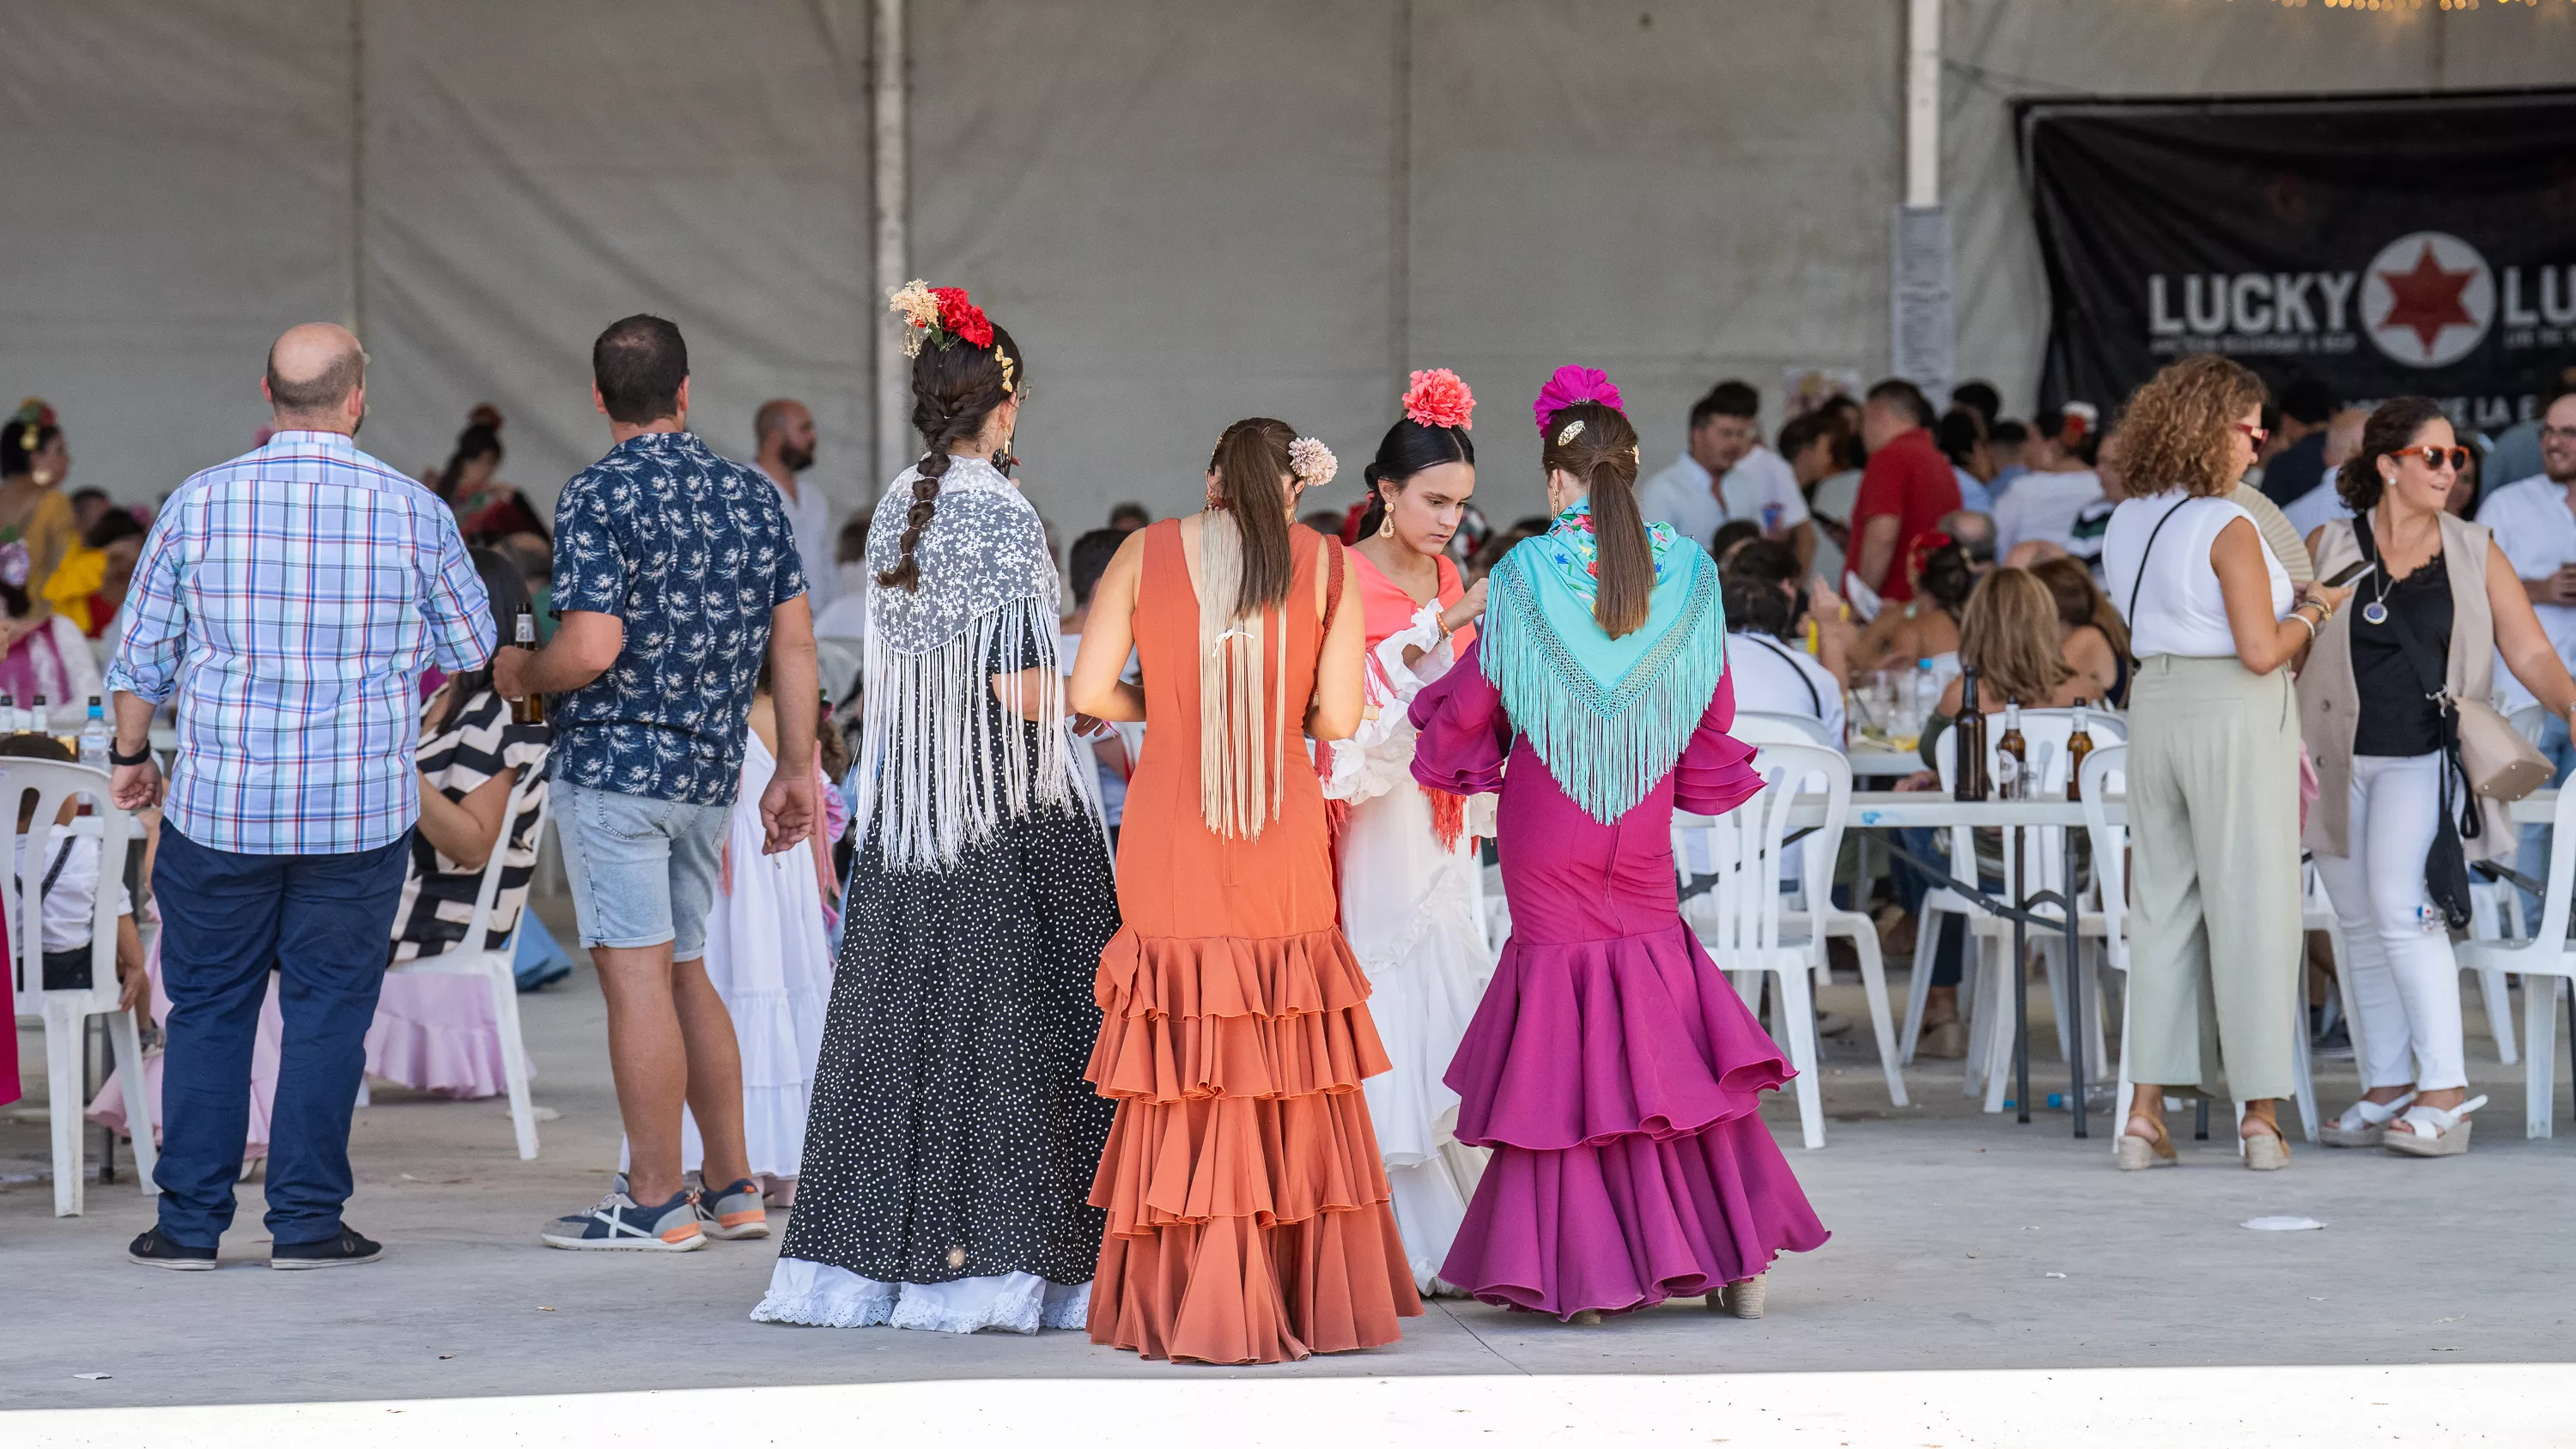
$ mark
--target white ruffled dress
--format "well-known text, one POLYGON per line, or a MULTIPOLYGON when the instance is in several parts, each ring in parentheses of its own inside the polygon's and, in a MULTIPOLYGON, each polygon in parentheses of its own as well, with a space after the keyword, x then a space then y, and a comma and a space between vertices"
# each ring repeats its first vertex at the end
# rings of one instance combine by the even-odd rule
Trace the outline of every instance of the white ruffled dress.
POLYGON ((1467 831, 1453 850, 1436 839, 1430 800, 1410 774, 1416 734, 1406 715, 1412 696, 1455 663, 1454 651, 1437 624, 1442 605, 1435 599, 1372 650, 1366 672, 1369 712, 1353 738, 1332 742, 1332 767, 1323 792, 1351 809, 1336 844, 1344 933, 1373 985, 1369 1008, 1394 1068, 1364 1083, 1400 1233, 1417 1288, 1426 1295, 1459 1292, 1436 1276, 1464 1217, 1488 1153, 1453 1138, 1460 1097, 1442 1081, 1495 967, 1485 928, 1482 868, 1473 842, 1491 832, 1493 796, 1469 801, 1467 831), (1411 668, 1403 662, 1408 646, 1425 651, 1411 668))

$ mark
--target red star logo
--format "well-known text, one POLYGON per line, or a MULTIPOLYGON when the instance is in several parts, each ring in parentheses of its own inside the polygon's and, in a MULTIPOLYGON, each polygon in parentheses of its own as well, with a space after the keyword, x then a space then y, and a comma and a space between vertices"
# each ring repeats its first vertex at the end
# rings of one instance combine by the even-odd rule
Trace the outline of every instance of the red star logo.
POLYGON ((2453 325, 2474 327, 2478 324, 2462 302, 2464 292, 2477 275, 2473 269, 2453 273, 2440 267, 2430 243, 2426 242, 2414 267, 2408 272, 2381 271, 2378 275, 2391 291, 2392 304, 2379 326, 2385 328, 2407 327, 2414 331, 2427 355, 2431 353, 2443 328, 2453 325))

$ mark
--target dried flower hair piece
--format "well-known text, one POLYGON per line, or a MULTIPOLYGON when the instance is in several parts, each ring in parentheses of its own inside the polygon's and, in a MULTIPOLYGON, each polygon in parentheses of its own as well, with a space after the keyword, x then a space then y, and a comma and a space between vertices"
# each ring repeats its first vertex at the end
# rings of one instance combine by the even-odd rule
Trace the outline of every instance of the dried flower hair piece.
POLYGON ((1475 399, 1466 384, 1449 368, 1412 371, 1402 404, 1407 416, 1420 426, 1471 430, 1475 399))
POLYGON ((994 335, 991 323, 962 288, 928 287, 918 278, 889 293, 889 309, 905 319, 905 353, 916 357, 924 340, 932 341, 943 349, 960 340, 979 348, 991 347, 994 335))
POLYGON ((1308 488, 1320 488, 1329 484, 1338 472, 1338 462, 1329 447, 1319 440, 1309 437, 1300 437, 1292 441, 1289 449, 1292 472, 1301 486, 1308 488))

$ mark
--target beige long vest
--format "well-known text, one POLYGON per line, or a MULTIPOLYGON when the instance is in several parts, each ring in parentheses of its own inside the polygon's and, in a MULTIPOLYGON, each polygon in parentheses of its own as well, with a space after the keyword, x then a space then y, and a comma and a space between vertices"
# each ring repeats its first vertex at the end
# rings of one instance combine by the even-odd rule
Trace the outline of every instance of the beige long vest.
MULTIPOLYGON (((2318 773, 2321 792, 2311 811, 2302 844, 2319 855, 2347 856, 2353 752, 2359 700, 2351 656, 2351 620, 2375 592, 2369 579, 2325 625, 2297 682, 2302 734, 2318 773)), ((2492 551, 2490 529, 2447 514, 2439 515, 2441 562, 2447 572, 2454 607, 2444 683, 2453 698, 2486 701, 2490 697, 2495 654, 2493 618, 2487 592, 2487 568, 2492 551)), ((2363 557, 2353 527, 2371 522, 2368 516, 2325 524, 2315 550, 2315 577, 2328 578, 2363 557)), ((2480 838, 2461 842, 2468 860, 2496 859, 2513 853, 2519 841, 2502 802, 2482 799, 2480 838)))

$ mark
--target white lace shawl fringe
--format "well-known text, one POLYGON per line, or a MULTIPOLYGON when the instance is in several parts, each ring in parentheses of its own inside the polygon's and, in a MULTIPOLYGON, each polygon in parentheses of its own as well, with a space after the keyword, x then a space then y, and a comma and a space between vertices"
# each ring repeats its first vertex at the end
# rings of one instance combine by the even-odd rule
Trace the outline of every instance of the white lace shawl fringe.
POLYGON ((990 837, 1001 820, 1026 816, 1035 805, 1088 808, 1088 797, 1075 788, 1071 775, 1063 680, 1056 655, 1056 621, 1050 599, 1030 596, 974 616, 964 631, 941 646, 915 654, 898 651, 873 632, 865 648, 863 736, 855 817, 862 832, 882 829, 884 863, 889 870, 934 870, 956 865, 967 847, 990 837), (1019 675, 1025 670, 1040 675, 1035 754, 1016 710, 1004 701, 997 729, 990 677, 1019 675))

